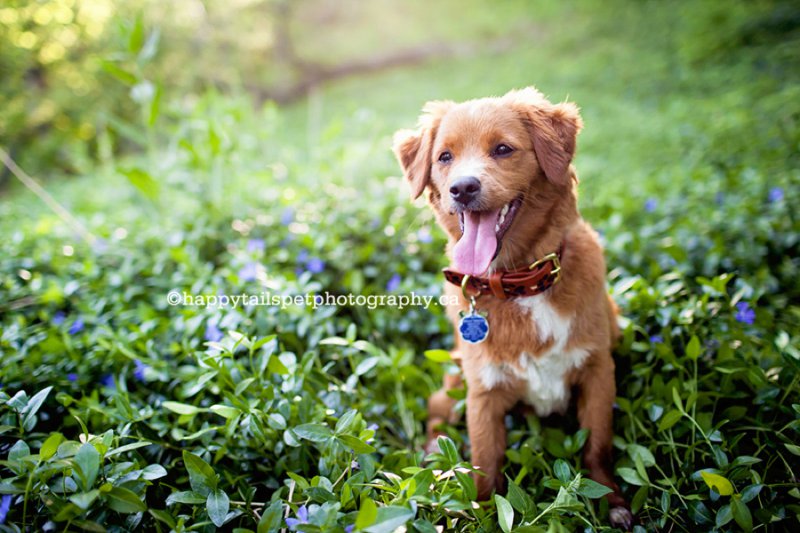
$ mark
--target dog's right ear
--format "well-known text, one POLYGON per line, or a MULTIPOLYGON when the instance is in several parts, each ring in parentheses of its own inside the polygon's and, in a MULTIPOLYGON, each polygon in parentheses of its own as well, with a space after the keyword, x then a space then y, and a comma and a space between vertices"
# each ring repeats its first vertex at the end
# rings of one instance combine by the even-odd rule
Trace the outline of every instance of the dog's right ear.
POLYGON ((426 104, 423 108, 423 114, 419 117, 419 130, 401 130, 395 133, 393 143, 393 150, 411 187, 411 194, 413 199, 418 198, 430 181, 431 173, 433 143, 440 123, 443 116, 455 103, 448 101, 433 101, 426 104))

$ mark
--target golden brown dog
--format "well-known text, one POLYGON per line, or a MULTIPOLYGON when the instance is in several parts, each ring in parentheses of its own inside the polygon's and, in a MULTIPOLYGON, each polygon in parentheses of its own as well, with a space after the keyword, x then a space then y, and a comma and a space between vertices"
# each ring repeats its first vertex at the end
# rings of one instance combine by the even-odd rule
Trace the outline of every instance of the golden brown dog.
MULTIPOLYGON (((460 358, 467 385, 467 423, 474 464, 486 474, 475 477, 480 500, 505 487, 501 470, 506 447, 505 414, 518 402, 530 405, 540 417, 566 410, 573 388, 577 393, 577 413, 581 427, 591 431, 584 449, 584 462, 592 479, 609 487, 610 519, 613 525, 630 528, 632 516, 611 471, 612 407, 615 397, 614 361, 610 350, 618 334, 615 307, 606 290, 603 252, 595 232, 579 215, 576 193, 577 177, 571 164, 582 123, 576 106, 570 103, 551 104, 534 88, 512 91, 499 98, 483 98, 465 102, 433 101, 424 106, 417 131, 403 130, 395 134, 394 150, 416 198, 427 189, 429 202, 449 238, 448 254, 452 263, 445 292, 457 296, 460 304, 447 309, 458 330, 454 355, 460 358), (476 296, 471 310, 469 296, 476 296)), ((429 445, 437 435, 436 426, 446 420, 454 421, 453 402, 445 390, 460 386, 460 379, 448 376, 442 389, 430 398, 429 445)))

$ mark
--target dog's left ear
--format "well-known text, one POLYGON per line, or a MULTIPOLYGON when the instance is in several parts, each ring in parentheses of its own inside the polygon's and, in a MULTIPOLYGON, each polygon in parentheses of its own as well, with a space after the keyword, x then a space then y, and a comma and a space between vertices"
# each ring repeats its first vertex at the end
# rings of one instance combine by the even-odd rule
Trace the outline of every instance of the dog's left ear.
POLYGON ((519 91, 512 91, 506 95, 523 114, 523 119, 529 129, 537 159, 547 178, 556 185, 565 186, 570 182, 568 170, 575 153, 577 136, 583 125, 577 106, 570 102, 552 104, 536 89, 530 87, 519 91))
POLYGON ((418 198, 430 181, 432 160, 431 155, 433 144, 441 119, 454 103, 447 101, 433 101, 427 103, 423 109, 423 113, 419 118, 419 129, 415 131, 411 130, 400 130, 394 134, 393 150, 411 187, 412 200, 418 198))

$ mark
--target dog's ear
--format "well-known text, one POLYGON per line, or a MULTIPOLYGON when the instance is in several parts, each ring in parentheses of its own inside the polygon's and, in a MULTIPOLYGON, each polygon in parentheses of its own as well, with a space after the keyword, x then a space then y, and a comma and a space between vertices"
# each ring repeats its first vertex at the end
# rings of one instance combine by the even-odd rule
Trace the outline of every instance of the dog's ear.
POLYGON ((536 89, 531 87, 511 92, 505 96, 522 112, 523 119, 530 132, 534 149, 540 166, 548 179, 556 185, 565 186, 570 180, 568 169, 575 153, 577 136, 583 125, 577 106, 570 102, 552 104, 536 89))
POLYGON ((418 198, 430 181, 432 160, 432 149, 437 130, 443 116, 454 103, 449 101, 433 101, 427 103, 423 108, 423 112, 419 119, 419 129, 415 131, 411 130, 400 130, 394 134, 393 150, 411 187, 411 194, 413 199, 418 198))

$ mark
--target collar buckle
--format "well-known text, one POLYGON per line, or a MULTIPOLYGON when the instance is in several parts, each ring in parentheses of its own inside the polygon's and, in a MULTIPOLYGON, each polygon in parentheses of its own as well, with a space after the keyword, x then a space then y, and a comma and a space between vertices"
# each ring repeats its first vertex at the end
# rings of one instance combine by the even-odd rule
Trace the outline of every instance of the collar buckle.
POLYGON ((532 263, 528 268, 528 270, 533 270, 549 260, 553 263, 553 267, 550 272, 550 274, 555 276, 553 284, 557 283, 561 277, 561 266, 559 254, 556 252, 552 252, 532 263))

